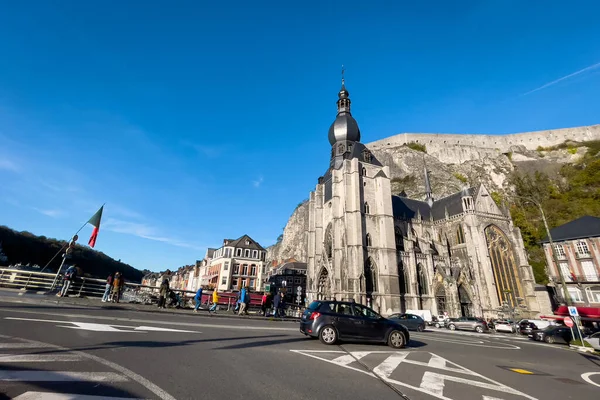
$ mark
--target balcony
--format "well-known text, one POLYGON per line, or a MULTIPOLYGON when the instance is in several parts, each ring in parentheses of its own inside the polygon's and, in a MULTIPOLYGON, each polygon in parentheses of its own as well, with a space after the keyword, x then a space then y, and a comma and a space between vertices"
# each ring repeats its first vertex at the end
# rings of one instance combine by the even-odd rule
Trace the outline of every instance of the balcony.
MULTIPOLYGON (((570 275, 568 276, 563 276, 565 280, 566 283, 572 283, 577 282, 581 283, 585 282, 594 283, 599 283, 600 281, 600 276, 598 275, 576 275, 574 281, 570 275)), ((552 279, 556 282, 560 282, 560 278, 558 277, 552 277, 552 279)))
POLYGON ((588 259, 592 258, 592 256, 590 252, 584 253, 576 252, 576 258, 579 259, 588 259))

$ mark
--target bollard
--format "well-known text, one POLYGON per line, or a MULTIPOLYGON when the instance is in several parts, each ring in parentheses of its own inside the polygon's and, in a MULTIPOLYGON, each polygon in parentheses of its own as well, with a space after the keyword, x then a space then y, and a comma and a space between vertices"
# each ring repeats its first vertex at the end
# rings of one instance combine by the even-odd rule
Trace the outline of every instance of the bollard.
POLYGON ((78 297, 82 297, 81 296, 82 289, 85 283, 85 278, 82 278, 82 283, 81 281, 80 288, 78 293, 78 297))

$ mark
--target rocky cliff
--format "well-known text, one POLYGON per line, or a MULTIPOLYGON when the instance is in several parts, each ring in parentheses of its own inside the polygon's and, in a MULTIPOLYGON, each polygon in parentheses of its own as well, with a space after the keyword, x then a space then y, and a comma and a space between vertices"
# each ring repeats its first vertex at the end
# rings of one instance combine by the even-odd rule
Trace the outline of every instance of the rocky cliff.
MULTIPOLYGON (((429 171, 431 185, 435 198, 440 198, 461 190, 466 185, 484 184, 490 192, 501 194, 511 190, 510 176, 516 170, 527 173, 544 172, 551 175, 557 172, 563 164, 576 162, 587 152, 586 141, 600 140, 600 124, 595 126, 549 131, 552 135, 552 139, 544 140, 544 132, 537 132, 499 136, 487 135, 449 135, 431 134, 402 134, 367 144, 379 161, 390 167, 393 193, 405 192, 410 198, 425 199, 424 168, 429 171), (542 143, 534 148, 531 142, 542 143), (411 137, 416 141, 406 141, 411 137), (545 147, 541 145, 552 144, 545 147)), ((300 261, 306 261, 306 234, 308 223, 308 204, 304 202, 295 209, 284 230, 282 240, 268 249, 269 260, 279 260, 294 258, 300 261)))

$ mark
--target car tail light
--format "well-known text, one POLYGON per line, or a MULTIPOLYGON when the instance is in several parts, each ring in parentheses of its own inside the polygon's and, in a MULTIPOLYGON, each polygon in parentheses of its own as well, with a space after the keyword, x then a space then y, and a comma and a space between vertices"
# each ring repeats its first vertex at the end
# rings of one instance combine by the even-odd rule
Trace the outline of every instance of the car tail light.
POLYGON ((310 320, 314 320, 318 318, 321 314, 322 313, 317 312, 313 312, 310 317, 310 320))

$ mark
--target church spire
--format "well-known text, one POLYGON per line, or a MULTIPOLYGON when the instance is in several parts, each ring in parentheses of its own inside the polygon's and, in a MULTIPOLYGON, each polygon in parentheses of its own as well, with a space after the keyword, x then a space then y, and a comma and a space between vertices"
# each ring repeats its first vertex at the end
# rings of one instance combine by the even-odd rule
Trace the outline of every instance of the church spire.
POLYGON ((429 172, 427 168, 424 158, 424 170, 425 184, 426 200, 430 207, 433 205, 434 199, 432 193, 432 191, 429 178, 429 172))
POLYGON ((345 112, 350 113, 350 106, 351 102, 349 98, 349 93, 345 86, 345 69, 342 64, 341 77, 342 75, 341 84, 341 88, 338 94, 339 100, 338 98, 337 104, 338 114, 345 112))
POLYGON ((337 115, 335 120, 330 127, 328 136, 329 141, 332 146, 339 142, 360 142, 360 130, 357 123, 351 114, 350 109, 351 102, 349 97, 349 93, 345 86, 345 69, 342 65, 341 84, 341 88, 338 93, 337 108, 337 115))

